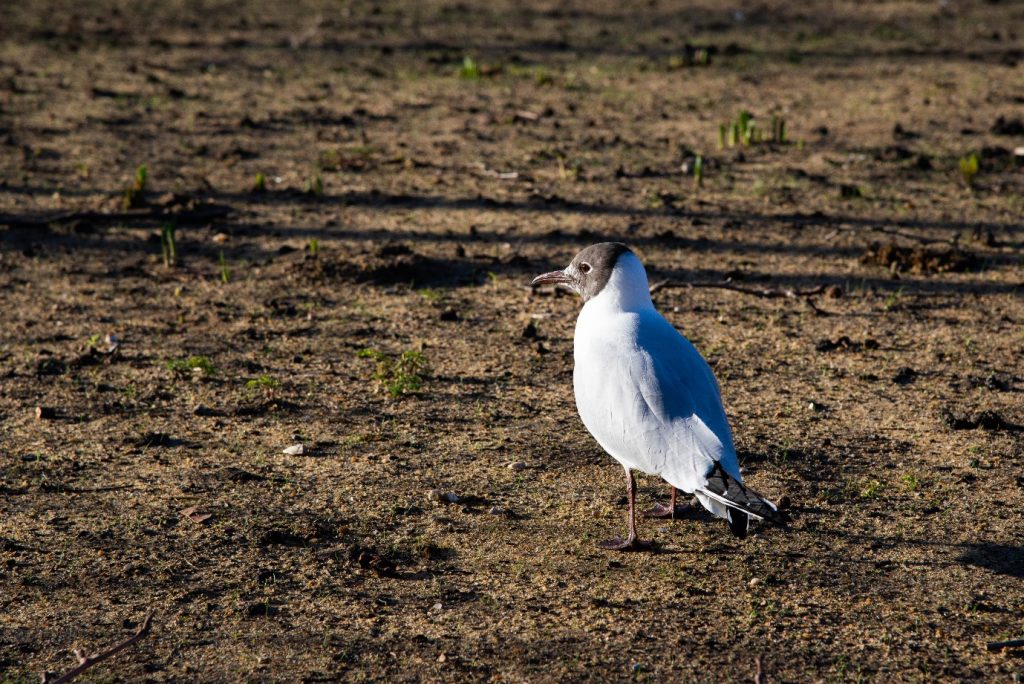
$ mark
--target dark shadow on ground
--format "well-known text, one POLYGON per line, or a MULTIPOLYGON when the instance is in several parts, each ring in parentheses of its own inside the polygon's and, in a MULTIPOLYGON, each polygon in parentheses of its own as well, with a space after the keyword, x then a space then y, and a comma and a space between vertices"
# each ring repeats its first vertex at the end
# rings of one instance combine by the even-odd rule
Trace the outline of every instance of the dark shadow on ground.
MULTIPOLYGON (((877 567, 879 563, 894 565, 951 567, 964 564, 986 569, 998 574, 1024 579, 1024 547, 988 542, 965 544, 902 537, 886 538, 878 536, 846 533, 841 530, 832 530, 828 533, 834 537, 862 544, 876 551, 905 548, 942 549, 952 552, 961 552, 956 558, 943 557, 939 558, 886 560, 873 557, 845 556, 844 562, 877 567)), ((782 558, 810 558, 819 557, 818 553, 794 550, 776 552, 766 551, 764 555, 782 558)), ((807 535, 796 526, 788 531, 782 531, 769 525, 760 524, 757 529, 762 534, 807 535)), ((729 555, 744 555, 749 552, 741 546, 730 547, 724 544, 713 549, 714 553, 729 555)), ((713 524, 719 520, 698 510, 685 516, 685 520, 700 520, 713 524)), ((675 553, 692 554, 702 554, 708 550, 675 549, 675 553)), ((821 551, 821 558, 832 558, 832 551, 821 551)))
POLYGON ((966 544, 966 551, 958 558, 960 562, 984 568, 998 574, 1007 575, 1020 579, 1024 579, 1024 547, 990 543, 966 544))
MULTIPOLYGON (((554 197, 536 197, 523 201, 500 201, 481 196, 462 198, 381 193, 373 190, 311 200, 298 193, 282 193, 271 201, 295 202, 304 200, 394 210, 423 209, 618 215, 623 217, 668 216, 683 220, 726 223, 726 230, 735 230, 736 241, 686 237, 680 231, 646 235, 632 234, 628 226, 620 233, 599 233, 588 230, 573 233, 557 230, 542 234, 513 234, 477 230, 474 234, 444 234, 378 229, 365 230, 331 226, 322 228, 227 222, 219 225, 235 235, 279 238, 314 237, 378 242, 519 243, 565 246, 608 240, 621 240, 641 249, 646 245, 670 246, 697 251, 754 255, 770 252, 853 258, 864 248, 853 247, 787 244, 745 240, 743 225, 780 226, 797 229, 817 227, 848 230, 873 241, 895 239, 876 230, 938 230, 960 232, 1018 233, 1024 230, 1024 224, 1012 223, 939 221, 906 219, 891 221, 834 214, 814 213, 759 214, 712 209, 700 211, 665 208, 636 208, 580 202, 554 197)), ((0 246, 29 250, 34 242, 55 242, 76 250, 139 251, 139 241, 107 238, 100 233, 104 219, 91 211, 86 233, 79 235, 74 227, 55 234, 45 222, 58 214, 0 215, 0 225, 36 222, 36 227, 0 230, 0 246)), ((659 269, 651 265, 652 280, 669 279, 684 282, 738 280, 788 288, 824 285, 848 286, 852 276, 807 272, 796 275, 767 274, 752 270, 740 274, 714 269, 688 271, 659 269)), ((886 290, 902 288, 905 293, 999 293, 1019 291, 1023 284, 906 276, 897 279, 881 275, 873 277, 854 277, 859 287, 886 290)), ((522 258, 507 262, 458 259, 435 264, 437 273, 416 267, 404 278, 400 267, 382 264, 379 278, 373 273, 365 280, 395 282, 448 282, 452 271, 483 268, 498 273, 529 273, 544 265, 522 258)), ((182 258, 217 259, 222 251, 229 257, 273 260, 281 253, 249 245, 225 250, 220 245, 182 240, 182 258)), ((218 207, 236 206, 253 200, 249 195, 216 193, 196 199, 214 199, 218 207)), ((153 242, 155 229, 167 220, 166 216, 138 218, 130 227, 150 231, 146 239, 153 242)), ((1014 254, 984 254, 982 258, 992 264, 1013 262, 1014 254)), ((350 271, 342 261, 335 270, 339 275, 350 271)), ((144 251, 158 251, 158 242, 144 251)), ((461 282, 477 282, 474 277, 461 282)), ((122 217, 109 223, 122 223, 122 217)), ((422 261, 431 257, 414 256, 422 261)))
MULTIPOLYGON (((498 200, 482 196, 456 198, 426 195, 394 194, 374 190, 367 192, 352 192, 315 198, 303 193, 284 192, 261 195, 230 193, 216 193, 196 195, 196 199, 210 199, 233 206, 264 203, 317 203, 329 205, 374 207, 389 210, 429 209, 482 211, 625 216, 666 216, 680 219, 733 221, 742 223, 783 224, 793 227, 862 227, 868 229, 880 227, 926 230, 944 230, 958 232, 975 232, 988 231, 1010 235, 1024 232, 1024 222, 958 221, 939 221, 923 219, 893 219, 869 218, 838 214, 786 212, 764 214, 716 209, 696 210, 668 207, 655 208, 622 206, 582 202, 555 196, 533 195, 529 199, 516 201, 498 200)), ((388 231, 359 235, 364 239, 380 238, 382 233, 393 238, 447 241, 453 237, 439 234, 421 235, 414 233, 403 235, 388 231)), ((67 212, 47 212, 34 214, 0 214, 0 223, 29 220, 41 221, 67 212)), ((245 227, 249 234, 266 234, 281 235, 288 232, 296 232, 297 228, 251 224, 245 227)), ((338 236, 338 231, 327 228, 321 230, 324 235, 338 236)), ((508 235, 493 239, 507 241, 508 235)), ((303 228, 303 235, 308 234, 309 228, 303 228)), ((524 236, 518 239, 539 239, 524 236)), ((117 218, 116 222, 124 222, 124 218, 117 218)))
MULTIPOLYGON (((966 61, 1012 65, 1024 58, 1024 50, 1010 43, 983 44, 984 38, 967 43, 920 47, 921 39, 900 27, 920 21, 919 13, 908 12, 877 19, 863 13, 836 14, 820 6, 796 4, 784 11, 745 5, 742 9, 691 7, 664 10, 631 5, 628 11, 598 11, 583 3, 539 11, 525 7, 455 6, 415 14, 415 38, 406 38, 388 14, 363 11, 355 4, 345 19, 322 15, 316 24, 306 17, 287 26, 276 23, 239 25, 233 13, 210 11, 208 33, 195 35, 170 12, 157 21, 125 9, 115 22, 98 22, 94 29, 67 21, 53 21, 44 28, 15 25, 10 33, 32 43, 43 42, 69 50, 96 43, 114 48, 187 49, 206 54, 231 53, 329 54, 349 59, 365 55, 420 63, 426 66, 453 63, 470 53, 484 59, 548 65, 577 59, 605 57, 667 59, 692 50, 687 36, 707 36, 712 40, 696 41, 695 47, 707 48, 716 58, 748 54, 769 62, 819 61, 862 62, 966 61), (767 34, 769 44, 794 42, 769 39, 797 34, 815 38, 792 49, 760 49, 732 42, 716 46, 714 36, 757 35, 763 43, 767 34), (836 48, 845 36, 866 38, 849 49, 836 48), (203 39, 213 34, 220 39, 203 39)), ((939 26, 998 19, 998 13, 967 9, 934 13, 931 20, 939 26)))

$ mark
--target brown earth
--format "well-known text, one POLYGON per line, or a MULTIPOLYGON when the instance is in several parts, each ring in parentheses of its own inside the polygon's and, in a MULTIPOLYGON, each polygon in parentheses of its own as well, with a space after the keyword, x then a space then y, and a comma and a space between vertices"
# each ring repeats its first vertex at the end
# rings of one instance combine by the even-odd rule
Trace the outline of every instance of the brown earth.
MULTIPOLYGON (((751 681, 760 657, 765 681, 1016 681, 1024 670, 1021 650, 987 651, 986 642, 1024 637, 1024 400, 1024 173, 1012 150, 1024 144, 1024 7, 1010 2, 734 3, 493 2, 477 4, 363 2, 210 3, 18 2, 0 5, 0 654, 0 681, 27 681, 74 666, 73 646, 93 653, 128 637, 152 608, 152 633, 85 675, 85 680, 751 681), (528 288, 533 275, 565 264, 580 247, 606 238, 629 242, 649 267, 658 307, 699 346, 717 373, 749 483, 770 496, 790 498, 791 529, 762 528, 742 542, 703 512, 641 526, 658 553, 619 555, 595 547, 625 528, 622 475, 578 421, 570 392, 576 298, 528 288), (767 134, 772 115, 786 120, 787 138, 719 149, 719 127, 747 109, 767 134), (163 264, 160 228, 175 223, 176 265, 163 264), (971 190, 958 165, 971 151, 981 156, 971 190), (143 188, 124 199, 141 164, 149 171, 143 188), (681 170, 703 157, 703 185, 681 170)), ((666 496, 656 478, 640 477, 642 505, 666 496)))

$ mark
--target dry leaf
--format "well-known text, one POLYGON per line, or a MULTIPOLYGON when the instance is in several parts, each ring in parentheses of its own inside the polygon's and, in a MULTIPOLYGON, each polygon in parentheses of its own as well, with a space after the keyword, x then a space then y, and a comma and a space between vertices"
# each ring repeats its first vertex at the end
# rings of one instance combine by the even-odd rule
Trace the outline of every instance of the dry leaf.
POLYGON ((200 513, 197 506, 193 506, 180 510, 179 512, 181 516, 187 518, 194 523, 200 524, 212 518, 213 513, 200 513))

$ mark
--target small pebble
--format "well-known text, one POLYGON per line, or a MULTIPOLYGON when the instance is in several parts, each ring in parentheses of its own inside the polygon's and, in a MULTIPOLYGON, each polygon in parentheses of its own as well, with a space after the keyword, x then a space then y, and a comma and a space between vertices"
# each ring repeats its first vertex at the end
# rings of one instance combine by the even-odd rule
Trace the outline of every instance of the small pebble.
POLYGON ((302 455, 306 452, 303 444, 299 443, 300 444, 295 444, 284 449, 282 453, 286 455, 302 455))
POLYGON ((761 583, 760 579, 755 577, 751 579, 748 583, 749 587, 753 588, 757 586, 761 583))
POLYGON ((429 501, 455 503, 459 501, 459 497, 453 492, 445 492, 440 489, 432 489, 427 492, 427 497, 429 501))
POLYGON ((506 512, 504 509, 498 506, 493 506, 488 510, 488 514, 493 515, 502 515, 506 512))
POLYGON ((508 463, 507 468, 515 472, 519 472, 523 470, 527 467, 527 463, 520 461, 508 463))

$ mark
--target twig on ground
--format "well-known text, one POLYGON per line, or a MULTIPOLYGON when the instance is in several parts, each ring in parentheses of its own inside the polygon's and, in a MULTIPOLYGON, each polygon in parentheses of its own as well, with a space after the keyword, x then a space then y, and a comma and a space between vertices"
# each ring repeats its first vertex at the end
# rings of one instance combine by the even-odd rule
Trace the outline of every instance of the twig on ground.
POLYGON ((756 288, 737 285, 727 281, 717 283, 711 282, 686 282, 670 280, 664 280, 655 283, 649 287, 651 295, 662 289, 676 287, 722 289, 765 298, 791 298, 808 297, 824 293, 827 287, 823 285, 801 290, 793 289, 756 288))
POLYGON ((986 647, 988 651, 996 651, 1013 648, 1019 648, 1024 647, 1024 639, 1018 639, 1016 640, 1012 640, 996 642, 989 642, 986 647))
POLYGON ((50 679, 51 673, 47 672, 42 675, 41 680, 43 684, 63 684, 70 681, 91 667, 113 656, 144 638, 150 630, 152 618, 154 614, 151 610, 145 617, 139 628, 133 636, 98 654, 91 656, 86 656, 79 648, 73 651, 79 663, 76 667, 55 679, 50 679))
POLYGON ((517 180, 520 176, 518 171, 501 172, 491 169, 481 162, 473 165, 478 168, 483 175, 490 177, 497 178, 501 180, 517 180))
POLYGON ((662 280, 650 286, 649 290, 652 295, 662 289, 670 287, 680 287, 718 289, 722 289, 765 298, 787 298, 794 299, 801 298, 814 313, 819 316, 831 315, 831 313, 818 307, 812 297, 826 292, 827 286, 823 285, 805 289, 780 289, 747 287, 734 284, 727 280, 719 283, 705 282, 695 282, 691 283, 669 280, 662 280))
POLYGON ((754 684, 763 684, 763 674, 761 656, 756 656, 755 661, 756 667, 756 671, 754 677, 754 684))
POLYGON ((892 228, 888 228, 881 226, 873 226, 866 228, 859 226, 831 226, 832 230, 829 235, 833 235, 841 231, 846 232, 862 233, 866 230, 891 236, 898 237, 923 244, 949 244, 955 241, 950 238, 932 238, 911 233, 892 228))
POLYGON ((826 311, 822 309, 818 308, 811 296, 805 296, 803 300, 807 305, 816 315, 823 316, 832 315, 831 312, 826 311))

